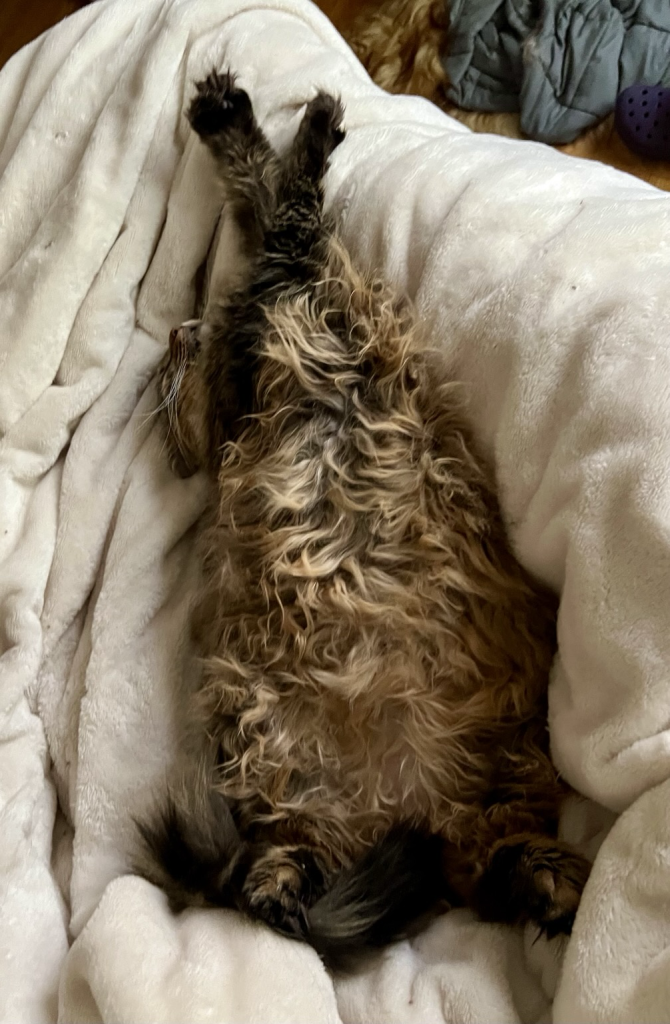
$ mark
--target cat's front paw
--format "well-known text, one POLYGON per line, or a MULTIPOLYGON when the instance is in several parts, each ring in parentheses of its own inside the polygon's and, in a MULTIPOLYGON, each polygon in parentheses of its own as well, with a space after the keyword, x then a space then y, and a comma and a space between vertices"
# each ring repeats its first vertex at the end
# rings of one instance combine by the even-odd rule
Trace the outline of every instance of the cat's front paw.
POLYGON ((196 94, 191 103, 187 115, 189 121, 194 131, 203 139, 218 135, 234 127, 248 129, 253 125, 253 110, 249 96, 245 91, 236 87, 236 76, 230 72, 219 72, 213 69, 208 76, 196 84, 196 94))

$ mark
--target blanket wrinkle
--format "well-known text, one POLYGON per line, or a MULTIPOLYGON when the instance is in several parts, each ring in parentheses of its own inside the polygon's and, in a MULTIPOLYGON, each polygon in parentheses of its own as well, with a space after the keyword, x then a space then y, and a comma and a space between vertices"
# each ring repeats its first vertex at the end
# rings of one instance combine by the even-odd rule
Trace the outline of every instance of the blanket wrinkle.
MULTIPOLYGON (((386 95, 371 82, 325 17, 303 0, 147 0, 100 0, 25 48, 0 71, 0 898, 0 1021, 312 1021, 345 1024, 379 1021, 642 1022, 662 1020, 668 997, 670 841, 670 696, 666 676, 670 657, 670 393, 669 196, 607 167, 565 158, 545 147, 473 134, 421 99, 386 95), (222 203, 208 158, 181 116, 195 82, 214 65, 237 70, 275 146, 289 145, 304 105, 318 86, 342 94, 349 134, 333 158, 326 191, 355 259, 379 269, 415 300, 425 329, 465 387, 473 430, 494 469, 513 543, 524 564, 561 591, 558 652, 550 688, 550 741, 559 769, 586 796, 567 809, 562 831, 596 860, 569 944, 478 922, 465 912, 447 913, 417 938, 382 952, 356 976, 332 980, 311 951, 227 911, 199 910, 173 916, 162 893, 129 873, 134 816, 150 805, 178 751, 180 688, 195 669, 188 617, 198 576, 193 547, 208 487, 204 478, 176 479, 166 464, 153 380, 170 328, 194 313, 196 275, 209 250, 222 203)), ((225 273, 227 234, 221 231, 219 265, 225 273)))

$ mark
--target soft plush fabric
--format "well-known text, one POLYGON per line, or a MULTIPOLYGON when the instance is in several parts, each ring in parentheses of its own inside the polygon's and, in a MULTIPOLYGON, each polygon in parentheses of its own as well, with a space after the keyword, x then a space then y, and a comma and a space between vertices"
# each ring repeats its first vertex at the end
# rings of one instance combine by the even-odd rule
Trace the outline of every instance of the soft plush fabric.
POLYGON ((522 132, 532 139, 557 144, 572 142, 582 131, 611 113, 620 90, 637 82, 670 85, 670 5, 664 0, 541 0, 448 0, 450 30, 444 64, 449 79, 448 96, 459 107, 480 111, 519 111, 522 132))
POLYGON ((635 180, 532 144, 471 134, 423 100, 387 96, 373 86, 323 15, 298 0, 110 0, 89 6, 17 55, 0 73, 0 1020, 15 1022, 264 1021, 283 1022, 487 1022, 665 1021, 670 1000, 670 324, 670 198, 635 180), (197 79, 214 64, 238 70, 274 143, 285 146, 317 85, 342 92, 349 135, 334 156, 327 192, 358 261, 378 267, 416 300, 427 331, 466 386, 475 434, 493 462, 511 535, 523 562, 561 592, 560 645, 550 692, 552 747, 568 780, 611 813, 586 802, 573 806, 564 828, 595 852, 615 814, 624 811, 601 846, 559 977, 561 945, 485 924, 460 911, 442 917, 417 939, 385 952, 359 975, 333 984, 314 953, 226 911, 194 910, 174 918, 162 893, 129 872, 133 825, 164 780, 175 746, 176 689, 184 673, 197 671, 187 640, 195 532, 206 481, 175 479, 166 464, 152 378, 171 328, 193 312, 195 275, 209 247, 220 203, 207 153, 190 134, 182 112, 197 79))

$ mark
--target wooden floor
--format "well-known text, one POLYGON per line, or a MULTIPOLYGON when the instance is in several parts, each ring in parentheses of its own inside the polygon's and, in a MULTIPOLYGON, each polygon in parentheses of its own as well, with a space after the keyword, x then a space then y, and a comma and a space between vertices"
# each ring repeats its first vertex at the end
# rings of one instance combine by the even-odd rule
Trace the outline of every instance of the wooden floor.
POLYGON ((0 68, 20 48, 57 22, 74 11, 79 5, 77 0, 0 0, 0 68))
MULTIPOLYGON (((20 48, 57 22, 85 4, 88 0, 0 0, 0 68, 20 48)), ((316 0, 317 4, 330 18, 340 31, 345 31, 356 15, 367 6, 372 6, 380 0, 316 0)))

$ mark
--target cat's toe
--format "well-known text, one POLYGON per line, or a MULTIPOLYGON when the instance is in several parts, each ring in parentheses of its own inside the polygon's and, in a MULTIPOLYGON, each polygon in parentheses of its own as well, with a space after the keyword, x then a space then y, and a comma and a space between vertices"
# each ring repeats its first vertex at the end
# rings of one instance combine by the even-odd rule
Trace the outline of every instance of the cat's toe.
POLYGON ((590 863, 568 845, 544 836, 503 840, 493 851, 477 892, 477 908, 483 919, 513 923, 533 922, 550 938, 560 934, 570 934, 582 893, 590 871, 590 863))
POLYGON ((311 134, 316 138, 320 138, 330 153, 342 142, 345 136, 345 132, 342 127, 344 115, 344 108, 340 99, 320 90, 315 97, 308 103, 305 114, 305 121, 309 128, 311 134))
POLYGON ((219 134, 234 126, 245 126, 253 124, 253 110, 248 94, 243 90, 236 87, 236 76, 230 72, 220 72, 213 70, 207 77, 196 84, 196 93, 190 105, 187 116, 194 131, 202 138, 208 138, 219 134))
POLYGON ((569 864, 564 863, 540 869, 534 873, 530 887, 530 911, 529 916, 550 939, 559 934, 570 934, 572 929, 584 886, 588 876, 589 864, 581 858, 575 857, 574 862, 569 864))
POLYGON ((262 920, 276 930, 289 935, 304 935, 304 928, 301 924, 304 920, 303 897, 304 881, 300 871, 290 864, 276 865, 270 870, 263 866, 252 868, 244 887, 244 895, 248 912, 253 916, 262 920))
POLYGON ((306 935, 305 911, 297 896, 291 890, 280 890, 275 893, 265 892, 256 892, 251 895, 248 905, 248 911, 254 917, 263 921, 275 930, 290 936, 300 937, 306 935))
POLYGON ((311 851, 301 847, 277 847, 271 849, 252 864, 243 886, 243 899, 246 910, 252 916, 262 920, 276 930, 293 937, 305 937, 307 927, 305 911, 322 891, 323 876, 311 851))

